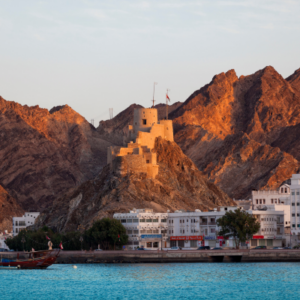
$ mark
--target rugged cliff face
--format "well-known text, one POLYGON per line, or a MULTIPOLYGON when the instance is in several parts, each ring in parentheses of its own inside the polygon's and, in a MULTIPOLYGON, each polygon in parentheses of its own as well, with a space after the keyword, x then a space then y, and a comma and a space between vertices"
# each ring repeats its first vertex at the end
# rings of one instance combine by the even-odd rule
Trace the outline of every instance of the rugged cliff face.
POLYGON ((12 222, 12 218, 15 217, 21 217, 24 213, 24 211, 19 205, 14 198, 10 196, 6 190, 1 186, 0 187, 0 231, 8 230, 10 233, 13 229, 12 222))
POLYGON ((299 70, 289 77, 286 80, 271 67, 267 67, 251 75, 238 78, 233 70, 215 76, 210 83, 194 93, 176 110, 170 114, 174 124, 175 139, 186 155, 192 159, 198 168, 206 174, 211 180, 232 197, 237 198, 246 198, 250 196, 252 189, 265 188, 276 188, 299 170, 299 153, 300 145, 296 137, 299 133, 300 127, 300 74, 299 70))
POLYGON ((105 216, 112 216, 114 212, 127 212, 133 208, 152 208, 158 212, 164 212, 168 209, 172 211, 178 209, 194 210, 195 209, 211 209, 220 205, 234 205, 234 203, 228 196, 212 183, 205 178, 189 158, 185 156, 177 144, 173 142, 168 142, 161 138, 157 138, 154 151, 157 152, 157 159, 159 166, 159 173, 155 180, 147 178, 145 174, 139 174, 133 173, 124 175, 122 171, 126 162, 125 157, 117 157, 114 163, 114 168, 112 171, 108 165, 103 169, 102 173, 94 179, 84 183, 77 188, 71 190, 61 198, 55 201, 51 210, 40 217, 38 226, 42 224, 46 224, 60 231, 65 231, 76 230, 79 225, 88 228, 95 220, 105 216))
POLYGON ((98 174, 106 163, 106 157, 107 147, 112 144, 101 139, 95 129, 86 120, 67 105, 56 107, 51 110, 42 109, 37 106, 33 107, 23 106, 15 102, 7 101, 0 97, 0 183, 18 202, 26 210, 30 209, 41 211, 52 204, 53 200, 70 188, 76 186, 98 174))

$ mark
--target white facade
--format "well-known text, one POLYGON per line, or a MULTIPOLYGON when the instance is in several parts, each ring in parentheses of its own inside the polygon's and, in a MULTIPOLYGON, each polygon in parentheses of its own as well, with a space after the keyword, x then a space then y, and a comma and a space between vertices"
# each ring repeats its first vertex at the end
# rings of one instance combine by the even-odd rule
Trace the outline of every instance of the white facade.
POLYGON ((129 237, 127 247, 130 250, 135 249, 138 247, 143 247, 150 250, 156 250, 166 246, 167 223, 167 219, 168 213, 154 213, 152 209, 138 209, 130 211, 129 213, 118 213, 114 214, 113 218, 118 219, 126 229, 126 232, 129 237))
POLYGON ((252 197, 253 209, 257 209, 261 207, 280 204, 283 205, 288 205, 291 203, 289 202, 290 196, 290 186, 286 184, 284 184, 277 190, 266 190, 252 191, 252 197))
POLYGON ((12 237, 12 236, 11 232, 10 235, 6 230, 5 232, 1 232, 0 235, 0 249, 5 249, 9 250, 9 247, 6 245, 5 240, 8 238, 12 237))
POLYGON ((21 217, 13 217, 13 234, 14 236, 18 235, 19 232, 29 226, 32 226, 35 222, 35 221, 40 214, 39 212, 27 212, 21 217))
POLYGON ((266 210, 268 211, 256 210, 250 211, 246 211, 255 216, 257 220, 260 224, 260 230, 255 234, 251 240, 251 247, 261 246, 274 247, 281 247, 285 243, 284 222, 284 211, 266 210))
POLYGON ((291 193, 290 197, 291 205, 291 233, 294 235, 299 235, 300 233, 300 174, 293 174, 291 180, 291 187, 290 185, 291 193))

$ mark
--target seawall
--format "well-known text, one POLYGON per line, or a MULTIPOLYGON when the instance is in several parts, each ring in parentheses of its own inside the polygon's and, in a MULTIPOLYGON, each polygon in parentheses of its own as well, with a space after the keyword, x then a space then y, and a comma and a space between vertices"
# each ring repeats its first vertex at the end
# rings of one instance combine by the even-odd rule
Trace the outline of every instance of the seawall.
MULTIPOLYGON (((95 263, 184 263, 199 262, 203 263, 208 262, 300 262, 300 250, 179 250, 177 251, 61 251, 56 263, 66 264, 95 263)), ((16 258, 18 252, 9 253, 5 252, 0 256, 5 257, 16 258)), ((20 252, 19 256, 21 260, 24 253, 20 252)))

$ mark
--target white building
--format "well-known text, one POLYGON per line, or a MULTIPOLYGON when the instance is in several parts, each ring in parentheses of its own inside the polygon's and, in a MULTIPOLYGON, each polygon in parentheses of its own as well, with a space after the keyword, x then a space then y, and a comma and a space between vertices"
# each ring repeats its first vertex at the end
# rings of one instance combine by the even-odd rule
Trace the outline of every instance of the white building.
POLYGON ((9 250, 9 247, 7 246, 5 242, 7 238, 11 238, 12 236, 12 234, 7 232, 7 230, 4 230, 6 231, 0 233, 0 249, 5 249, 9 250))
POLYGON ((274 247, 280 247, 285 244, 284 219, 285 216, 284 211, 266 210, 267 211, 259 210, 246 211, 255 216, 257 220, 260 224, 260 230, 252 237, 251 242, 251 247, 261 246, 274 247))
POLYGON ((234 207, 221 207, 217 210, 207 212, 203 212, 199 210, 195 210, 195 212, 191 212, 177 211, 173 213, 168 213, 168 241, 167 246, 172 247, 177 246, 183 248, 195 248, 201 246, 200 245, 213 247, 220 246, 234 247, 234 241, 230 239, 225 241, 222 237, 218 237, 218 233, 219 229, 216 224, 217 219, 225 215, 226 211, 233 211, 237 209, 235 205, 234 207))
POLYGON ((294 235, 299 235, 300 233, 300 174, 293 174, 291 180, 291 187, 290 185, 291 193, 290 197, 291 205, 291 233, 294 235))
POLYGON ((143 247, 152 250, 159 249, 166 247, 167 219, 168 213, 154 213, 152 209, 135 209, 127 213, 118 213, 114 214, 113 218, 118 219, 126 229, 126 232, 129 238, 127 246, 128 250, 135 249, 138 247, 143 247))
POLYGON ((39 212, 25 212, 24 216, 20 217, 13 217, 13 234, 14 236, 18 235, 19 232, 29 226, 32 226, 35 222, 35 221, 40 214, 39 212))
POLYGON ((265 206, 281 204, 282 205, 289 205, 290 203, 290 187, 288 184, 284 184, 277 190, 259 190, 257 191, 253 190, 252 193, 253 209, 258 209, 265 206))

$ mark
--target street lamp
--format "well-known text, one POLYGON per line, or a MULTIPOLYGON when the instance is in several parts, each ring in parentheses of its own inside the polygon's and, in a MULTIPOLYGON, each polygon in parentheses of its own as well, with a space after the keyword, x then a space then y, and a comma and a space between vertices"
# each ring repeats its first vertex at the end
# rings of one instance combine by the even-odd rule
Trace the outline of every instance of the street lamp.
MULTIPOLYGON (((159 225, 158 228, 159 229, 161 230, 161 250, 162 252, 162 248, 163 236, 162 229, 165 229, 165 227, 161 225, 159 225)), ((164 234, 165 236, 165 233, 164 234)))
POLYGON ((24 237, 22 237, 21 241, 23 245, 23 253, 24 251, 24 244, 26 241, 24 237))

